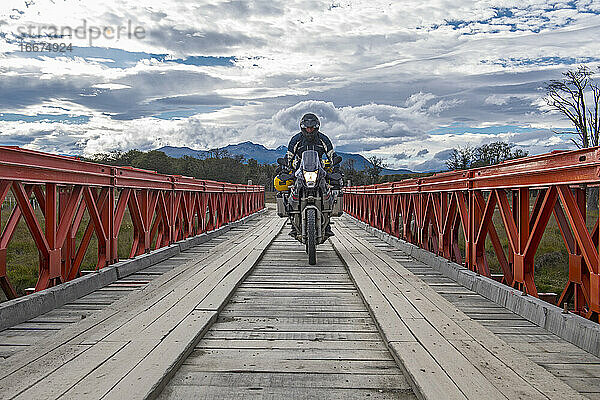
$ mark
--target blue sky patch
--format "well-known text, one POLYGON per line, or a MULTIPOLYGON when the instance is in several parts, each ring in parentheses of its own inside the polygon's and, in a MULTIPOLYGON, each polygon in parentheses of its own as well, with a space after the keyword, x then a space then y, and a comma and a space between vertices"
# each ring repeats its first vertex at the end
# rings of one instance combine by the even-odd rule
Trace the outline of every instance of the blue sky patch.
POLYGON ((39 114, 34 116, 30 115, 19 114, 13 113, 0 113, 0 121, 14 121, 37 122, 58 122, 68 124, 84 124, 90 122, 90 117, 82 115, 78 116, 74 116, 65 114, 55 115, 57 114, 39 114))
POLYGON ((135 66, 140 61, 154 59, 161 62, 200 66, 219 66, 230 67, 234 65, 235 57, 194 56, 183 58, 174 59, 167 54, 156 54, 140 52, 131 52, 114 48, 90 47, 73 47, 73 51, 59 52, 13 52, 24 58, 51 57, 49 58, 62 57, 66 57, 70 58, 79 57, 98 62, 110 68, 127 68, 135 66))
POLYGON ((454 134, 465 134, 469 133, 486 134, 518 133, 530 132, 540 130, 536 128, 531 128, 521 127, 514 125, 507 125, 493 126, 481 128, 470 127, 463 124, 453 124, 449 126, 437 128, 428 132, 433 135, 454 134))
POLYGON ((541 57, 537 58, 505 58, 491 61, 489 60, 482 60, 481 63, 486 64, 500 65, 504 67, 513 66, 520 66, 535 65, 539 66, 544 65, 544 66, 559 65, 567 65, 582 64, 600 61, 600 57, 541 57))

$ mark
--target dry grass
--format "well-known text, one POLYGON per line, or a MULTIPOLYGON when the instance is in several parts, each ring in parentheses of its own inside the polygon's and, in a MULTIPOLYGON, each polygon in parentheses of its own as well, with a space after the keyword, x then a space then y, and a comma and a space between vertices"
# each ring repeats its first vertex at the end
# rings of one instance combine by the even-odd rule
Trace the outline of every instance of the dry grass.
MULTIPOLYGON (((25 294, 25 289, 35 286, 39 273, 39 253, 25 222, 22 217, 7 248, 7 274, 11 283, 19 295, 25 294)), ((133 239, 133 228, 130 216, 127 211, 119 234, 118 249, 119 258, 127 258, 133 239)), ((81 270, 95 270, 97 259, 97 238, 94 232, 82 264, 81 270)), ((79 229, 76 235, 76 246, 79 246, 89 220, 89 216, 86 210, 79 229)), ((1 228, 3 232, 12 210, 7 208, 1 210, 1 228)), ((44 228, 44 219, 39 206, 35 211, 42 231, 44 228)))
MULTIPOLYGON (((552 292, 560 295, 568 281, 569 267, 569 259, 567 249, 557 223, 553 215, 552 215, 545 230, 534 258, 534 280, 539 293, 552 292)), ((508 238, 499 212, 497 208, 493 217, 493 224, 496 229, 505 254, 508 255, 509 247, 508 238)), ((491 273, 501 273, 500 265, 493 248, 491 241, 488 236, 485 247, 486 256, 491 273)), ((598 218, 598 210, 588 210, 586 218, 586 223, 590 232, 595 223, 598 218)), ((464 259, 465 244, 462 229, 459 233, 459 246, 464 259)), ((533 209, 533 198, 530 205, 533 209)))

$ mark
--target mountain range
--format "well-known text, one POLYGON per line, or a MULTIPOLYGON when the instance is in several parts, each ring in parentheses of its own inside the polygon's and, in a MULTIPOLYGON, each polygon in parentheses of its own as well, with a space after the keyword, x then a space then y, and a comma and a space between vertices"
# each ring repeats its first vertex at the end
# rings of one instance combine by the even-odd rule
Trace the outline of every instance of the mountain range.
MULTIPOLYGON (((262 145, 248 141, 241 143, 222 147, 217 150, 222 151, 226 151, 228 155, 236 156, 240 155, 247 159, 254 159, 258 162, 264 164, 272 164, 276 163, 277 158, 283 157, 287 151, 287 146, 280 146, 275 149, 269 149, 262 145)), ((187 156, 203 159, 210 157, 212 151, 200 150, 196 150, 186 147, 164 146, 155 150, 163 152, 170 157, 179 158, 187 156)), ((359 154, 349 153, 337 152, 343 159, 343 161, 350 160, 354 160, 354 168, 357 170, 363 170, 372 165, 366 158, 359 154)), ((406 169, 385 169, 380 172, 384 175, 413 173, 406 169)))

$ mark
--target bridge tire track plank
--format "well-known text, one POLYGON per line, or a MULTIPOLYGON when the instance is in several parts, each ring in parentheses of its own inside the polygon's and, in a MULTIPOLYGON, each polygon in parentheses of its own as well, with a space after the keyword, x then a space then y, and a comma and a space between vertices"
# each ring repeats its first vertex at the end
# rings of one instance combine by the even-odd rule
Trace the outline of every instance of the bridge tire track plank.
MULTIPOLYGON (((354 279, 354 273, 361 277, 364 286, 357 284, 368 304, 372 291, 379 291, 385 295, 388 307, 393 308, 397 319, 403 321, 417 340, 410 343, 413 351, 431 354, 446 376, 451 379, 459 390, 455 396, 465 395, 469 398, 489 398, 493 393, 510 399, 526 397, 531 398, 574 399, 583 397, 566 384, 513 349, 483 326, 470 318, 383 250, 386 244, 376 240, 366 240, 370 236, 365 232, 359 232, 343 220, 338 225, 340 234, 331 240, 347 261, 354 279), (407 309, 396 300, 402 296, 415 307, 407 309), (413 314, 416 309, 420 317, 413 314)), ((405 343, 389 341, 389 345, 401 363, 409 363, 405 368, 416 370, 414 386, 423 394, 423 398, 439 398, 440 393, 431 393, 431 380, 427 380, 425 375, 419 373, 410 352, 403 348, 405 343)), ((393 324, 383 325, 379 327, 384 332, 393 324)))
MULTIPOLYGON (((591 399, 600 399, 600 358, 583 350, 561 338, 475 292, 470 291, 467 295, 456 295, 441 291, 439 286, 432 285, 433 289, 474 320, 492 332, 496 336, 507 343, 510 347, 545 369, 583 395, 591 399)), ((452 285, 463 288, 462 286, 433 268, 411 257, 395 246, 385 243, 379 238, 371 234, 365 234, 364 229, 352 223, 347 225, 353 235, 361 237, 377 247, 381 251, 386 253, 412 272, 427 282, 432 279, 439 282, 445 282, 448 287, 452 285)))
POLYGON ((414 394, 382 340, 373 321, 359 296, 342 263, 328 243, 321 245, 318 250, 318 268, 310 266, 303 245, 288 237, 286 232, 279 235, 269 248, 260 262, 236 291, 213 325, 163 391, 160 399, 177 398, 292 398, 297 399, 330 398, 415 399, 414 394))
MULTIPOLYGON (((192 260, 204 259, 208 254, 221 251, 227 246, 217 243, 216 238, 233 240, 246 232, 258 223, 256 214, 247 218, 243 225, 233 226, 216 236, 175 256, 120 279, 105 287, 27 321, 9 328, 0 332, 0 357, 7 358, 20 351, 56 333, 57 327, 64 328, 73 323, 78 322, 103 309, 124 297, 143 289, 152 281, 179 266, 192 260), (135 283, 134 287, 122 288, 123 283, 135 283), (32 324, 38 324, 35 329, 31 329, 32 324)), ((0 365, 4 361, 0 359, 0 365)))
MULTIPOLYGON (((158 340, 157 349, 162 342, 180 344, 184 342, 184 336, 189 343, 193 343, 196 337, 189 337, 189 332, 201 332, 194 320, 198 318, 203 326, 209 324, 218 311, 195 311, 192 306, 187 313, 181 315, 179 324, 163 330, 157 329, 155 338, 145 338, 141 333, 142 327, 136 332, 130 330, 131 336, 117 338, 120 340, 106 340, 108 336, 121 326, 173 293, 176 287, 187 284, 196 277, 199 282, 205 281, 206 276, 198 273, 217 260, 224 264, 227 258, 232 259, 238 254, 231 249, 240 248, 251 248, 246 254, 256 258, 259 247, 266 246, 281 227, 280 220, 268 217, 257 229, 252 229, 239 235, 230 242, 225 242, 215 247, 217 251, 209 252, 207 256, 194 259, 175 269, 167 272, 136 293, 113 304, 102 311, 94 314, 74 326, 64 329, 47 341, 31 348, 18 358, 12 357, 4 361, 2 371, 3 379, 0 379, 0 390, 7 399, 19 394, 26 396, 28 391, 33 391, 50 383, 53 379, 52 373, 62 365, 71 363, 98 343, 119 343, 130 351, 131 347, 124 346, 135 341, 147 341, 158 340), (189 321, 194 329, 183 328, 189 321), (159 332, 167 333, 165 337, 159 338, 159 332), (176 326, 182 326, 179 332, 176 326), (18 380, 18 386, 13 384, 18 380), (209 314, 208 320, 204 317, 209 314)), ((167 357, 158 357, 166 373, 175 363, 167 357)), ((141 358, 140 364, 143 368, 143 360, 148 359, 152 352, 145 356, 147 347, 140 346, 141 351, 133 353, 141 358)), ((216 286, 236 268, 223 268, 220 280, 214 282, 216 286)), ((62 380, 63 394, 78 381, 67 383, 62 380)), ((110 386, 104 388, 106 393, 113 388, 117 382, 112 382, 110 386)), ((178 352, 175 356, 184 356, 186 352, 178 352)), ((128 374, 121 370, 120 378, 128 374)), ((100 360, 95 367, 101 366, 103 360, 100 360)), ((149 390, 159 390, 155 386, 149 390)), ((157 365, 153 364, 154 371, 157 365)))

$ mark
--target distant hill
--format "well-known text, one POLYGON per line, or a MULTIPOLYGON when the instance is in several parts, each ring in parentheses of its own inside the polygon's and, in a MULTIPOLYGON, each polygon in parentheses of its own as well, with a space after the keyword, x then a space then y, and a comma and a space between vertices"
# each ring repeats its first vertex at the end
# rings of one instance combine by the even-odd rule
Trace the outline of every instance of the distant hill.
MULTIPOLYGON (((263 164, 274 164, 278 158, 282 157, 286 154, 287 146, 280 146, 275 149, 269 149, 261 145, 248 141, 242 143, 226 146, 218 149, 227 151, 229 155, 240 155, 247 159, 254 159, 263 164)), ((155 150, 161 151, 171 157, 179 158, 187 156, 203 159, 207 158, 211 155, 209 151, 191 149, 187 147, 181 147, 165 146, 155 150)), ((350 159, 354 160, 354 167, 358 170, 363 170, 372 164, 360 154, 346 153, 341 152, 336 154, 341 155, 344 161, 350 159)), ((406 169, 393 170, 395 169, 385 169, 381 172, 384 175, 413 173, 406 169)))

